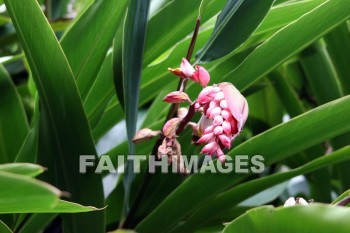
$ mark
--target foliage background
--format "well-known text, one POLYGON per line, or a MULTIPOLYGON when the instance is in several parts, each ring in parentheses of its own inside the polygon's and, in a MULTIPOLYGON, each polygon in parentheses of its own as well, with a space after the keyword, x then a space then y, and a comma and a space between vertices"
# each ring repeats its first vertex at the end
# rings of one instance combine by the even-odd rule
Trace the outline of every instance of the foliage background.
MULTIPOLYGON (((321 205, 285 208, 259 207, 266 204, 281 205, 288 196, 301 196, 323 203, 337 203, 337 198, 350 187, 348 175, 349 159, 350 69, 350 35, 349 28, 350 6, 347 0, 279 0, 273 1, 225 0, 141 0, 57 0, 37 1, 5 0, 1 2, 0 31, 0 162, 0 232, 51 232, 58 229, 67 232, 103 232, 115 230, 120 226, 134 229, 138 232, 243 232, 266 232, 264 222, 270 221, 269 231, 280 232, 281 226, 287 232, 331 231, 346 232, 350 224, 346 220, 350 210, 340 207, 321 205), (150 154, 156 139, 136 146, 129 142, 138 128, 161 129, 170 107, 161 101, 167 93, 177 88, 178 80, 167 71, 167 67, 177 67, 179 62, 186 54, 198 14, 202 19, 192 63, 202 63, 210 71, 213 83, 227 81, 233 83, 247 98, 250 108, 250 115, 244 131, 227 154, 233 157, 238 154, 263 154, 268 169, 263 174, 195 174, 188 176, 157 173, 147 177, 145 164, 141 164, 142 174, 133 174, 132 165, 128 164, 126 173, 121 175, 95 174, 92 169, 86 174, 79 174, 79 155, 88 154, 95 155, 108 154, 115 163, 115 156, 121 154, 150 154), (137 193, 144 182, 148 184, 141 194, 137 193), (223 223, 232 222, 226 228, 223 223)), ((187 129, 181 136, 182 151, 184 155, 199 154, 199 149, 190 144, 191 132, 187 129)), ((193 100, 200 91, 200 86, 188 83, 187 92, 193 100)))

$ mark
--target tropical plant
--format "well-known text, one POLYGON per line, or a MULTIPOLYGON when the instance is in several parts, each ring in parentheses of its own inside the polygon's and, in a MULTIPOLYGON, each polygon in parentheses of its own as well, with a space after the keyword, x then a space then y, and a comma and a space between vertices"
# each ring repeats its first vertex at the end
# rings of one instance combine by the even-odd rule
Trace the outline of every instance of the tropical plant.
POLYGON ((0 233, 66 232, 75 233, 121 232, 125 230, 140 232, 348 232, 350 211, 345 207, 349 204, 350 116, 350 4, 347 0, 59 0, 0 0, 0 233), (154 165, 164 160, 167 168, 177 164, 175 172, 164 173, 160 165, 150 172, 151 155, 156 155, 154 165), (212 165, 234 167, 235 171, 221 173, 212 165), (187 169, 186 162, 192 156, 199 169, 187 169), (259 156, 263 169, 257 169, 253 156, 259 156), (244 172, 237 172, 241 165, 245 168, 244 172), (247 160, 238 160, 243 154, 247 160))

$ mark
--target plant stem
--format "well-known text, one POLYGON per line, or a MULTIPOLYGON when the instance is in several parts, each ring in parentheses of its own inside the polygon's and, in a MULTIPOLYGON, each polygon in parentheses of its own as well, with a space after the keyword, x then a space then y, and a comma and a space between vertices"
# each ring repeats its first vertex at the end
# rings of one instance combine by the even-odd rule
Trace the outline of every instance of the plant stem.
MULTIPOLYGON (((151 179, 151 175, 147 170, 143 178, 141 186, 138 191, 134 202, 130 209, 130 210, 123 224, 121 224, 121 227, 126 229, 134 227, 135 223, 132 222, 137 210, 141 203, 149 185, 151 179)), ((189 62, 191 59, 197 38, 200 25, 200 18, 196 18, 196 24, 192 38, 187 53, 186 58, 189 62)), ((176 133, 179 134, 183 131, 186 125, 192 118, 194 114, 194 104, 191 104, 188 113, 185 118, 181 122, 176 133)), ((179 104, 172 104, 172 105, 167 116, 164 124, 169 120, 175 117, 177 113, 178 107, 179 109, 179 104)), ((156 155, 158 152, 158 148, 162 143, 164 139, 164 135, 162 133, 157 140, 154 146, 152 151, 152 155, 156 155)), ((178 86, 177 91, 185 91, 188 78, 181 77, 178 86)))
MULTIPOLYGON (((190 61, 192 56, 195 45, 197 38, 200 25, 200 18, 197 18, 196 23, 195 29, 193 34, 192 39, 190 43, 186 57, 187 60, 190 61)), ((176 116, 178 108, 179 108, 179 104, 172 104, 172 105, 168 114, 166 120, 167 121, 172 118, 176 116)), ((188 79, 183 77, 181 77, 178 86, 177 91, 181 91, 184 92, 186 88, 186 86, 188 79)))

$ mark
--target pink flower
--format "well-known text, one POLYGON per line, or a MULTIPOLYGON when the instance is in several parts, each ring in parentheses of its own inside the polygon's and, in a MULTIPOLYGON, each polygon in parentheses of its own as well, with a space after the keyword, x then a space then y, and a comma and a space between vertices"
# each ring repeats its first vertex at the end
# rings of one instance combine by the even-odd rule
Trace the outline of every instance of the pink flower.
POLYGON ((198 65, 196 65, 196 69, 197 71, 193 73, 192 77, 191 79, 196 82, 198 82, 201 86, 206 87, 208 84, 210 80, 210 76, 207 70, 204 68, 198 65))
POLYGON ((190 63, 184 58, 183 58, 179 68, 174 69, 170 68, 168 68, 169 71, 178 76, 188 78, 200 84, 201 86, 206 87, 210 80, 210 76, 208 71, 203 67, 198 65, 196 65, 196 69, 194 69, 190 63))
POLYGON ((183 58, 181 63, 180 68, 184 75, 185 76, 189 78, 195 73, 195 69, 192 66, 187 60, 188 59, 183 58))
POLYGON ((198 97, 195 105, 196 111, 202 110, 203 114, 198 126, 199 127, 198 132, 201 137, 198 141, 198 143, 208 143, 202 150, 202 152, 211 155, 215 154, 222 163, 226 160, 222 150, 226 148, 230 149, 232 141, 242 130, 248 116, 248 105, 246 100, 236 88, 230 83, 221 83, 215 86, 210 86, 203 89, 198 97))
POLYGON ((175 91, 168 94, 163 100, 164 101, 170 103, 179 103, 188 102, 190 103, 191 101, 187 94, 184 92, 179 91, 175 91))

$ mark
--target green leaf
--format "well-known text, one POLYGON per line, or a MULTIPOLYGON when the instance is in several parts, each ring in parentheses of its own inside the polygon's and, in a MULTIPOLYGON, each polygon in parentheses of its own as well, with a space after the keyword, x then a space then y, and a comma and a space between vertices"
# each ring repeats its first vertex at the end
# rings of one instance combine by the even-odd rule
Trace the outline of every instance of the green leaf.
POLYGON ((124 94, 123 65, 123 61, 122 63, 123 55, 123 50, 124 24, 121 24, 117 30, 113 43, 113 75, 114 85, 117 97, 120 104, 124 111, 124 106, 125 102, 124 98, 125 92, 124 94))
POLYGON ((316 40, 349 18, 350 14, 350 6, 347 0, 341 0, 337 1, 328 1, 322 4, 292 23, 280 30, 269 39, 251 53, 240 66, 225 76, 223 80, 227 81, 232 80, 238 89, 243 90, 287 60, 287 59, 296 54, 316 40), (321 20, 327 18, 327 21, 321 20), (306 31, 308 33, 299 33, 306 31), (293 41, 289 39, 293 37, 293 41), (254 70, 250 68, 254 66, 254 70), (332 13, 337 11, 337 14, 332 13))
POLYGON ((0 186, 3 187, 0 191, 0 214, 11 213, 27 213, 34 212, 38 209, 43 208, 47 209, 52 208, 57 204, 59 199, 60 191, 50 185, 27 177, 6 172, 0 171, 0 186))
POLYGON ((50 222, 54 220, 57 216, 57 214, 34 214, 29 218, 23 226, 19 229, 18 233, 27 233, 40 232, 44 230, 46 226, 50 224, 50 222))
POLYGON ((45 170, 42 166, 34 164, 26 163, 12 163, 8 164, 1 164, 0 167, 0 171, 5 172, 32 177, 34 177, 40 174, 45 170))
POLYGON ((5 226, 7 225, 0 220, 0 232, 5 233, 12 233, 12 232, 8 226, 5 226))
POLYGON ((110 99, 109 104, 105 110, 98 123, 95 127, 92 132, 93 133, 93 137, 96 141, 102 137, 106 133, 114 126, 120 121, 122 120, 124 116, 122 107, 121 106, 116 97, 117 96, 113 96, 111 100, 110 99))
POLYGON ((16 157, 15 162, 20 163, 36 163, 37 159, 38 152, 39 136, 39 107, 40 107, 38 99, 38 95, 36 93, 36 98, 34 110, 34 115, 32 121, 32 127, 29 132, 18 153, 16 157))
MULTIPOLYGON (((140 1, 136 0, 130 0, 124 29, 123 48, 123 54, 122 58, 123 62, 123 81, 126 121, 128 141, 129 141, 129 155, 135 154, 135 148, 132 139, 136 132, 136 128, 138 108, 140 81, 142 69, 142 61, 144 49, 146 29, 149 6, 149 0, 140 1)), ((129 211, 131 185, 135 176, 133 173, 133 162, 128 161, 124 180, 125 198, 125 212, 129 211)))
POLYGON ((328 51, 332 61, 335 67, 340 80, 342 84, 343 91, 348 94, 350 94, 350 82, 348 77, 350 77, 350 71, 348 65, 350 62, 350 44, 348 43, 350 39, 350 34, 348 26, 345 22, 343 24, 325 36, 324 38, 326 42, 328 51))
MULTIPOLYGON (((229 154, 232 158, 236 155, 254 155, 258 153, 264 156, 265 167, 284 159, 296 153, 304 150, 325 140, 341 134, 350 130, 350 126, 347 121, 350 110, 350 96, 348 96, 326 104, 308 112, 285 123, 277 126, 261 134, 256 136, 234 148, 229 154), (335 115, 340 117, 334 118, 335 115)), ((153 231, 163 232, 174 226, 186 216, 193 212, 202 204, 211 199, 243 178, 240 174, 215 174, 195 174, 190 177, 170 195, 148 216, 136 227, 136 231, 149 232, 151 228, 153 231), (194 193, 204 194, 206 195, 191 195, 194 193), (157 220, 161 218, 161 223, 157 220), (178 202, 179 198, 183 201, 178 202), (167 211, 172 208, 171 212, 167 211)))
POLYGON ((39 208, 35 210, 35 213, 78 213, 94 211, 99 211, 102 209, 98 209, 94 207, 88 206, 83 206, 79 204, 62 200, 59 200, 59 201, 56 206, 55 206, 52 208, 39 208))
POLYGON ((322 156, 297 168, 281 173, 277 173, 257 179, 251 180, 236 186, 212 199, 211 201, 193 215, 183 224, 178 228, 177 228, 175 232, 188 232, 193 231, 194 226, 196 228, 204 224, 220 213, 222 209, 232 207, 252 196, 275 185, 279 184, 299 175, 306 174, 320 169, 329 166, 344 162, 350 160, 349 151, 350 153, 350 147, 348 146, 332 153, 326 156, 322 156), (211 216, 208 216, 209 212, 211 216))
MULTIPOLYGON (((90 123, 91 128, 94 128, 97 124, 102 116, 109 102, 114 95, 113 81, 112 64, 112 54, 109 54, 106 58, 97 77, 90 90, 84 102, 84 107, 85 111, 90 123)), ((116 119, 113 120, 116 122, 116 119)))
POLYGON ((200 4, 199 11, 198 19, 199 18, 201 18, 205 11, 208 6, 208 5, 211 0, 202 0, 200 4))
POLYGON ((96 77, 105 58, 107 51, 110 47, 117 28, 121 22, 127 5, 127 0, 112 0, 108 1, 95 1, 84 13, 70 28, 65 34, 60 42, 66 55, 74 75, 81 95, 83 100, 85 99, 96 77))
POLYGON ((311 87, 313 93, 316 99, 319 104, 323 104, 343 96, 342 88, 341 88, 339 79, 337 75, 336 71, 327 51, 325 43, 322 41, 318 41, 306 49, 301 53, 300 61, 308 81, 311 87))
MULTIPOLYGON (((143 63, 145 67, 160 56, 166 51, 174 46, 192 32, 195 25, 198 14, 197 10, 200 6, 201 0, 175 0, 177 1, 172 1, 154 15, 149 21, 147 30, 144 59, 143 63)), ((202 24, 217 14, 223 7, 226 1, 224 0, 216 0, 214 1, 210 1, 204 14, 201 19, 202 24)), ((185 54, 181 55, 185 57, 185 54)))
POLYGON ((14 161, 29 130, 29 127, 27 119, 21 99, 17 91, 15 86, 12 81, 4 67, 0 65, 0 130, 0 163, 6 163, 14 161))
POLYGON ((274 208, 270 206, 259 207, 255 209, 250 210, 246 213, 230 223, 224 230, 223 233, 240 232, 247 232, 264 233, 268 232, 272 233, 277 232, 293 233, 298 232, 302 233, 313 232, 327 233, 332 232, 343 233, 347 232, 350 226, 350 222, 347 220, 350 213, 350 208, 334 207, 318 204, 313 204, 309 206, 296 206, 284 208, 285 207, 274 208))
MULTIPOLYGON (((101 176, 90 172, 83 174, 79 174, 79 155, 89 154, 96 155, 94 145, 82 104, 72 73, 63 52, 38 3, 33 0, 23 2, 19 0, 5 0, 6 6, 13 22, 27 58, 39 94, 41 105, 40 128, 39 163, 49 168, 44 177, 61 189, 70 193, 73 201, 85 205, 104 207, 104 202, 101 176), (31 20, 29 24, 26 15, 31 15, 31 20), (34 39, 33 32, 36 35, 34 39)), ((85 214, 63 215, 66 232, 104 232, 104 211, 85 214)))
POLYGON ((202 50, 199 51, 196 55, 196 60, 200 62, 207 62, 215 60, 224 56, 233 51, 245 42, 248 37, 255 31, 270 9, 274 1, 274 0, 257 1, 253 0, 229 0, 217 19, 216 24, 213 32, 209 40, 202 50))

